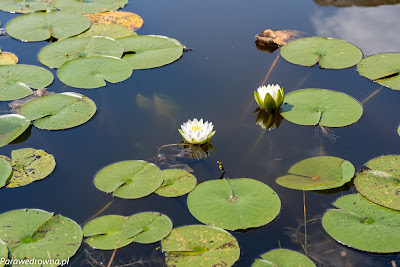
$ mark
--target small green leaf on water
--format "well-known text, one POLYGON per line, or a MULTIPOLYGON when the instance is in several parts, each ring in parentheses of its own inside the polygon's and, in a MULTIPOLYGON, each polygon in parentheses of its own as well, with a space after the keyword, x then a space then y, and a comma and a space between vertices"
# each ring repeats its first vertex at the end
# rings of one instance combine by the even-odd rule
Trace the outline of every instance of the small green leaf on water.
POLYGON ((67 38, 81 33, 90 27, 91 23, 87 18, 81 15, 58 11, 53 11, 51 12, 41 12, 21 15, 9 21, 6 26, 6 32, 12 37, 24 41, 41 41, 46 40, 52 37, 59 39, 67 38))
POLYGON ((194 189, 197 183, 197 179, 193 175, 188 172, 183 170, 168 169, 163 171, 164 181, 162 185, 154 192, 160 196, 169 197, 176 197, 184 195, 188 193, 194 189))
POLYGON ((20 108, 19 113, 33 121, 35 126, 41 129, 50 130, 56 130, 72 128, 87 122, 95 113, 97 108, 94 102, 86 96, 71 92, 65 92, 67 93, 56 94, 44 96, 33 100, 27 103, 20 108))
POLYGON ((188 195, 187 203, 190 212, 196 219, 205 224, 229 230, 245 229, 250 228, 259 227, 267 224, 276 218, 280 211, 281 206, 281 202, 275 191, 265 184, 259 181, 247 178, 240 178, 236 179, 228 179, 212 180, 201 183, 188 195))
POLYGON ((126 238, 133 238, 134 241, 138 243, 147 244, 153 243, 159 241, 167 236, 171 232, 172 228, 172 222, 166 215, 156 212, 142 212, 131 216, 123 223, 122 228, 122 232, 126 238))
POLYGON ((7 181, 10 176, 12 172, 12 167, 8 160, 3 159, 5 158, 0 158, 0 188, 5 186, 7 181))
POLYGON ((253 267, 265 267, 269 266, 274 267, 288 267, 292 266, 301 267, 314 267, 316 266, 309 258, 302 254, 292 250, 284 249, 275 249, 261 255, 261 259, 256 259, 252 266, 253 267))
POLYGON ((13 13, 31 13, 37 11, 38 11, 52 10, 56 8, 53 5, 53 0, 0 0, 0 10, 13 13))
POLYGON ((57 9, 70 12, 79 14, 94 13, 98 13, 108 11, 113 11, 123 7, 128 3, 128 0, 89 0, 91 1, 86 0, 82 1, 83 0, 54 0, 54 5, 57 9))
POLYGON ((357 70, 361 76, 363 76, 383 86, 396 90, 400 90, 400 53, 381 53, 381 54, 369 56, 365 58, 363 58, 357 66, 357 70))
POLYGON ((323 156, 319 157, 315 157, 306 159, 299 162, 292 166, 287 172, 290 174, 277 178, 276 182, 280 185, 288 188, 300 190, 322 190, 340 187, 351 180, 354 176, 355 168, 350 162, 340 158, 328 156, 323 156))
POLYGON ((358 121, 361 117, 363 113, 363 107, 357 100, 343 93, 326 89, 310 88, 294 91, 285 96, 284 102, 280 109, 281 115, 286 119, 293 123, 303 125, 319 125, 329 127, 342 127, 350 125, 358 121))
POLYGON ((319 62, 320 68, 333 69, 342 69, 351 67, 357 64, 362 58, 362 52, 355 46, 345 41, 332 38, 318 37, 308 37, 306 38, 302 38, 288 43, 281 48, 280 52, 283 58, 292 63, 304 66, 313 66, 319 62))
POLYGON ((180 58, 183 52, 183 46, 177 40, 163 36, 156 36, 150 35, 148 36, 131 36, 118 39, 117 41, 121 43, 125 50, 125 54, 122 59, 129 63, 133 69, 146 69, 159 67, 173 62, 180 58))
POLYGON ((400 251, 400 212, 379 206, 367 200, 359 194, 351 194, 339 198, 332 204, 339 209, 330 209, 323 215, 322 222, 322 226, 332 238, 347 246, 364 251, 379 253, 392 253, 400 251))
POLYGON ((134 199, 146 196, 154 192, 163 182, 163 173, 156 165, 140 160, 129 160, 119 162, 106 166, 97 173, 94 179, 94 184, 98 189, 107 193, 113 193, 113 195, 121 198, 134 199), (132 182, 127 182, 128 180, 132 182))
POLYGON ((31 122, 31 121, 23 116, 15 114, 6 114, 8 115, 4 115, 0 116, 0 147, 4 146, 8 144, 14 140, 24 132, 29 126, 31 122))
POLYGON ((205 267, 220 266, 231 266, 239 259, 240 253, 239 245, 234 237, 226 231, 218 228, 202 225, 189 225, 173 229, 170 235, 161 241, 162 252, 163 250, 166 254, 166 262, 167 266, 181 267, 192 266, 201 266, 205 267))

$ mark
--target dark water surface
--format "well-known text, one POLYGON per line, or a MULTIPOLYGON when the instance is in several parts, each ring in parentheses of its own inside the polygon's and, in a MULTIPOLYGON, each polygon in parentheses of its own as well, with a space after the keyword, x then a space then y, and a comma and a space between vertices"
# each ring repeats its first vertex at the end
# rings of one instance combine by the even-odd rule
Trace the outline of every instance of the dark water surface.
MULTIPOLYGON (((353 126, 331 130, 337 138, 333 142, 316 127, 299 126, 284 120, 278 130, 264 131, 255 122, 253 92, 262 82, 279 52, 269 53, 256 49, 254 36, 268 28, 303 31, 306 36, 325 36, 343 39, 357 45, 367 55, 385 52, 400 52, 400 4, 371 7, 345 7, 321 6, 310 0, 294 1, 287 0, 275 1, 237 1, 131 0, 124 9, 142 16, 144 24, 137 34, 156 34, 174 38, 193 50, 172 64, 156 69, 134 71, 133 76, 124 82, 92 90, 74 89, 64 85, 56 78, 48 90, 58 92, 72 91, 86 95, 95 101, 99 111, 87 124, 64 131, 44 131, 33 127, 30 136, 25 142, 0 148, 0 154, 9 156, 12 150, 28 147, 42 149, 56 156, 57 167, 51 176, 39 182, 15 189, 2 189, 0 194, 1 212, 23 208, 37 208, 61 214, 82 224, 111 201, 113 197, 96 189, 93 184, 94 175, 104 166, 121 160, 142 159, 154 162, 158 147, 182 141, 177 130, 182 122, 195 117, 213 121, 216 132, 212 142, 216 150, 205 160, 188 160, 199 182, 217 178, 222 174, 215 161, 223 161, 227 177, 248 177, 264 182, 275 190, 282 200, 282 209, 278 218, 266 226, 245 231, 232 232, 241 246, 241 257, 235 266, 250 266, 259 255, 272 249, 281 247, 303 252, 301 244, 296 240, 294 231, 303 221, 303 191, 286 189, 276 184, 275 179, 284 174, 294 163, 309 157, 324 155, 341 157, 353 163, 358 172, 369 159, 380 155, 400 153, 400 138, 396 131, 400 121, 400 92, 384 88, 364 104, 364 116, 353 126), (140 109, 136 100, 138 94, 151 99, 154 95, 166 101, 165 113, 140 109)), ((339 196, 357 192, 350 183, 338 190, 328 193, 306 192, 307 219, 315 219, 307 225, 308 252, 321 262, 315 261, 318 266, 391 266, 392 259, 400 266, 400 254, 381 255, 362 252, 348 248, 331 239, 324 231, 318 219, 339 196), (339 254, 344 251, 348 254, 344 261, 339 254)), ((351 95, 361 102, 381 87, 358 75, 354 67, 344 70, 322 70, 317 67, 310 68, 294 65, 279 57, 266 83, 283 85, 286 94, 299 88, 322 88, 340 91, 351 95)), ((144 211, 159 211, 168 215, 176 226, 200 223, 187 211, 186 196, 169 199, 154 194, 134 201, 115 198, 102 215, 111 214, 129 215, 144 211)), ((140 266, 163 266, 164 257, 157 243, 149 245, 132 244, 117 251, 113 265, 140 266)), ((23 64, 41 65, 37 60, 37 54, 48 42, 24 43, 9 37, 0 37, 1 50, 15 53, 23 64)), ((94 251, 84 244, 78 253, 71 261, 70 266, 87 266, 94 260, 107 265, 112 252, 94 251)), ((2 27, 16 14, 0 12, 2 27)), ((1 115, 8 112, 7 102, 0 104, 1 115)))

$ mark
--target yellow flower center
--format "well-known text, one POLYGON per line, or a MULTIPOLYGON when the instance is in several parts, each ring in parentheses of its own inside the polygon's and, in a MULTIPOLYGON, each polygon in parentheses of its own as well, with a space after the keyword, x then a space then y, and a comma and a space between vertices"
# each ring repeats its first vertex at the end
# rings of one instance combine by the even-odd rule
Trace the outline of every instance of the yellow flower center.
POLYGON ((193 125, 195 126, 192 126, 192 132, 193 130, 200 131, 201 130, 201 126, 197 125, 193 125))

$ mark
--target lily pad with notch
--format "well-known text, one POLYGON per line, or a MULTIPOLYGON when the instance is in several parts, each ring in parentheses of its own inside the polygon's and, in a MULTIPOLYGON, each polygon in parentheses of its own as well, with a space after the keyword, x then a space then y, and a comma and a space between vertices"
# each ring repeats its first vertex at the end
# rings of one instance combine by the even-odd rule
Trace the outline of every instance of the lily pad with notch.
POLYGON ((147 244, 154 243, 161 240, 170 234, 173 226, 171 220, 165 215, 158 212, 141 212, 131 216, 126 220, 124 222, 122 226, 122 231, 123 235, 127 238, 133 238, 133 241, 139 243, 143 244, 147 244))
POLYGON ((365 58, 363 58, 357 66, 357 70, 361 76, 363 76, 383 86, 396 90, 400 90, 400 53, 381 53, 381 54, 369 56, 365 58))
POLYGON ((168 170, 163 170, 164 182, 155 192, 157 194, 164 197, 176 197, 184 195, 192 191, 196 187, 197 181, 196 177, 185 170, 173 169, 166 169, 168 170))
POLYGON ((154 68, 169 64, 179 59, 182 55, 183 51, 183 45, 174 39, 163 36, 147 35, 149 36, 131 36, 118 39, 118 43, 119 41, 125 49, 125 53, 122 59, 129 63, 133 69, 145 69, 154 68))
POLYGON ((71 60, 61 66, 57 73, 58 78, 67 85, 72 87, 86 89, 91 89, 106 86, 106 82, 115 83, 121 82, 129 78, 132 74, 132 68, 127 62, 117 57, 105 56, 95 56, 91 57, 84 57, 71 60))
POLYGON ((54 10, 55 8, 53 5, 53 0, 0 0, 0 10, 12 13, 30 13, 38 11, 54 10))
POLYGON ((342 40, 332 38, 320 37, 306 37, 288 43, 281 48, 280 53, 284 59, 294 64, 311 67, 318 63, 321 68, 330 69, 342 69, 351 67, 357 64, 362 59, 363 55, 360 49, 355 46, 354 45, 342 40))
POLYGON ((339 209, 330 209, 322 216, 322 225, 325 230, 332 238, 345 245, 363 251, 378 253, 392 253, 400 251, 400 212, 377 205, 367 200, 359 194, 351 194, 339 198, 332 204, 339 209))
POLYGON ((122 232, 122 224, 126 221, 127 217, 116 215, 108 215, 104 216, 98 217, 88 222, 83 228, 83 233, 85 237, 89 237, 85 241, 91 246, 97 249, 108 250, 112 250, 126 246, 130 244, 134 241, 133 238, 126 238, 122 232))
POLYGON ((81 37, 92 37, 97 36, 108 37, 114 39, 116 39, 131 36, 136 36, 137 34, 133 31, 121 25, 115 24, 95 24, 97 25, 92 25, 88 30, 78 36, 81 37))
POLYGON ((323 156, 319 157, 313 157, 301 161, 292 166, 287 172, 290 174, 277 178, 276 182, 283 187, 300 190, 322 190, 340 187, 351 180, 354 176, 355 168, 350 162, 340 158, 328 156, 323 156))
POLYGON ((98 189, 107 193, 113 193, 113 195, 121 198, 132 199, 140 198, 148 195, 154 192, 163 182, 163 173, 156 165, 140 160, 128 160, 111 164, 100 170, 96 175, 94 179, 94 184, 98 189))
POLYGON ((212 180, 201 183, 188 195, 187 204, 190 212, 196 219, 205 224, 229 230, 245 229, 263 226, 274 220, 280 212, 281 204, 280 198, 273 189, 261 182, 253 179, 245 178, 239 178, 235 179, 228 179, 212 180))
MULTIPOLYGON (((13 259, 40 259, 59 260, 60 262, 74 256, 81 244, 83 236, 81 227, 77 223, 70 219, 65 217, 41 210, 35 209, 19 209, 0 214, 0 235, 10 251, 13 259)), ((51 266, 51 264, 46 264, 45 266, 51 266)))
POLYGON ((38 58, 41 63, 51 68, 59 68, 67 61, 83 57, 98 56, 111 56, 119 58, 122 56, 124 49, 119 43, 112 39, 98 36, 94 37, 75 37, 69 38, 52 43, 42 48, 38 55, 38 58))
POLYGON ((86 96, 71 92, 65 92, 67 93, 56 94, 44 96, 33 100, 20 107, 19 114, 24 116, 33 121, 35 127, 46 130, 58 130, 72 128, 82 124, 90 120, 95 113, 97 108, 94 102, 86 96))
POLYGON ((51 84, 54 78, 51 72, 43 68, 31 65, 25 65, 22 64, 18 65, 9 65, 0 67, 0 101, 8 101, 13 100, 20 99, 33 94, 32 89, 41 89, 51 84))
POLYGON ((240 258, 240 248, 238 243, 234 237, 231 234, 224 230, 214 227, 202 225, 189 225, 176 228, 173 229, 170 235, 161 241, 161 248, 166 254, 166 265, 169 266, 181 267, 192 266, 202 266, 206 267, 217 266, 232 266, 240 258))
POLYGON ((29 126, 31 122, 31 121, 23 116, 15 114, 6 114, 8 115, 4 115, 0 116, 0 147, 2 147, 8 144, 14 140, 24 132, 29 126))
POLYGON ((0 156, 2 158, 8 162, 12 167, 12 173, 10 177, 6 183, 6 187, 9 188, 20 187, 45 178, 51 174, 55 167, 56 163, 54 157, 43 150, 41 150, 30 148, 22 148, 24 149, 13 150, 11 153, 11 159, 5 156, 0 156))
POLYGON ((306 256, 298 252, 292 250, 286 249, 275 249, 261 255, 261 259, 256 259, 252 266, 253 267, 286 267, 290 266, 307 267, 315 267, 316 265, 306 256))
POLYGON ((396 210, 400 210, 400 201, 399 197, 400 193, 400 155, 385 155, 372 159, 365 164, 370 170, 364 170, 357 173, 354 184, 359 193, 369 200, 379 205, 396 210))
POLYGON ((361 117, 363 113, 363 107, 356 99, 346 94, 340 92, 324 89, 312 88, 293 91, 286 95, 283 104, 280 108, 280 112, 283 117, 293 123, 301 125, 318 125, 328 127, 344 127, 352 124, 358 121, 361 117))
POLYGON ((123 7, 128 3, 128 0, 54 0, 54 5, 57 9, 74 13, 83 14, 92 13, 96 13, 108 11, 113 11, 123 7))
POLYGON ((85 16, 91 21, 92 25, 119 25, 134 31, 138 30, 143 24, 143 19, 138 15, 134 13, 122 11, 109 11, 111 12, 106 12, 91 14, 85 14, 85 16))
POLYGON ((52 37, 59 39, 67 38, 81 33, 90 27, 91 23, 87 18, 81 15, 60 11, 53 11, 51 12, 40 12, 21 15, 9 21, 6 26, 6 32, 12 37, 19 40, 31 42, 47 40, 52 37))

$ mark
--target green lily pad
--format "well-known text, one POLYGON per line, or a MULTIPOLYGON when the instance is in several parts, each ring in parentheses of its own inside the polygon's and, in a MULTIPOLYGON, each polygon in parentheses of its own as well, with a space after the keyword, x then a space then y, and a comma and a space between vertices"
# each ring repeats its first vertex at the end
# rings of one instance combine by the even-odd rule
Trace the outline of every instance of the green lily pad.
POLYGON ((116 24, 95 24, 97 25, 92 25, 89 29, 80 35, 78 36, 89 37, 99 36, 108 37, 114 39, 116 39, 131 36, 136 36, 137 34, 132 30, 122 25, 116 24))
POLYGON ((357 64, 363 57, 361 50, 355 46, 345 41, 333 38, 319 37, 309 37, 307 38, 302 38, 288 43, 281 48, 280 52, 283 58, 291 63, 306 66, 313 66, 319 62, 320 68, 333 69, 342 69, 351 67, 357 64))
POLYGON ((183 46, 177 40, 162 36, 136 36, 126 37, 118 39, 118 43, 119 41, 125 49, 125 54, 122 59, 129 63, 133 69, 146 69, 159 67, 173 62, 180 58, 183 52, 183 46))
POLYGON ((269 266, 278 267, 289 267, 293 266, 304 267, 314 267, 316 266, 309 258, 302 254, 292 250, 284 249, 275 249, 261 255, 261 259, 256 259, 252 266, 253 267, 265 267, 269 266))
POLYGON ((379 205, 396 210, 400 210, 400 201, 399 197, 400 191, 400 155, 387 155, 372 159, 365 164, 370 170, 358 172, 354 182, 354 184, 358 191, 367 199, 379 205))
POLYGON ((114 196, 122 198, 133 199, 144 197, 154 192, 163 182, 163 173, 156 165, 140 160, 129 160, 119 162, 106 166, 97 173, 94 179, 94 184, 98 189, 107 193, 113 192, 114 196))
POLYGON ((290 174, 277 178, 276 182, 283 187, 300 190, 322 190, 340 187, 351 180, 354 176, 355 168, 350 162, 340 158, 327 156, 323 156, 319 157, 315 157, 306 159, 299 162, 292 166, 288 172, 290 174))
POLYGON ((341 197, 332 204, 339 209, 330 209, 323 215, 322 222, 323 227, 331 237, 341 243, 350 247, 364 251, 380 253, 391 253, 400 251, 400 212, 382 207, 369 201, 358 194, 352 194, 341 197))
POLYGON ((105 56, 94 56, 92 57, 87 57, 75 59, 67 62, 61 66, 57 73, 59 79, 64 83, 69 86, 77 88, 88 89, 96 88, 106 86, 106 81, 113 83, 121 82, 129 78, 132 74, 132 67, 125 61, 115 57, 105 56))
POLYGON ((53 10, 56 8, 53 5, 53 0, 0 0, 0 10, 13 13, 31 13, 36 11, 53 10))
POLYGON ((357 70, 359 74, 383 86, 396 90, 400 90, 400 53, 382 53, 377 55, 373 55, 362 59, 360 63, 359 62, 357 66, 357 70))
POLYGON ((52 37, 59 39, 67 38, 81 33, 90 27, 91 23, 87 18, 82 15, 59 11, 53 11, 51 12, 41 12, 21 15, 9 21, 6 26, 6 32, 12 37, 24 41, 41 41, 46 40, 52 37))
POLYGON ((0 156, 10 163, 12 167, 12 174, 7 182, 6 187, 10 188, 23 186, 31 183, 35 181, 43 179, 50 175, 54 169, 56 164, 53 156, 44 151, 31 148, 23 148, 25 149, 13 150, 11 153, 12 160, 4 156, 0 156))
POLYGON ((99 37, 72 37, 52 43, 44 47, 38 54, 38 58, 41 63, 51 68, 59 68, 66 62, 73 59, 91 56, 111 56, 120 58, 122 56, 124 49, 118 42, 109 38, 99 37))
POLYGON ((358 121, 361 117, 363 113, 363 107, 358 101, 350 96, 340 92, 325 89, 311 88, 294 91, 285 96, 284 102, 280 109, 281 115, 286 119, 293 123, 303 125, 319 125, 329 127, 342 127, 350 125, 358 121))
POLYGON ((124 222, 122 228, 122 232, 126 238, 133 238, 133 241, 144 244, 148 244, 153 243, 159 241, 168 236, 172 229, 172 221, 166 215, 156 212, 142 212, 131 216, 124 222))
POLYGON ((0 147, 2 147, 8 144, 14 140, 24 132, 29 126, 31 122, 31 121, 23 116, 15 114, 6 114, 8 115, 4 115, 0 116, 0 147))
POLYGON ((230 179, 212 180, 201 183, 188 195, 187 203, 190 212, 196 219, 205 224, 229 230, 244 229, 262 226, 267 224, 276 218, 280 211, 281 205, 281 201, 275 191, 265 184, 256 180, 245 178, 239 178, 237 179, 230 179))
POLYGON ((161 241, 162 252, 163 250, 166 254, 166 262, 167 266, 181 267, 192 266, 212 267, 213 266, 231 266, 239 259, 240 253, 239 245, 234 237, 228 232, 218 228, 202 225, 190 225, 188 226, 184 226, 173 229, 170 235, 161 241))
POLYGON ((30 65, 26 65, 20 64, 21 65, 16 65, 0 66, 0 101, 7 101, 19 99, 33 94, 31 88, 36 89, 40 89, 44 88, 49 85, 53 82, 53 76, 51 72, 43 68, 35 66, 30 65))
POLYGON ((0 238, 0 259, 4 259, 4 262, 0 261, 0 267, 4 267, 5 266, 5 262, 8 258, 8 254, 9 254, 7 246, 4 241, 3 242, 0 238))
POLYGON ((76 93, 69 92, 65 93, 44 96, 33 100, 20 107, 19 114, 24 116, 33 121, 35 126, 41 129, 50 130, 56 130, 72 128, 87 122, 95 113, 97 108, 94 102, 87 97, 76 93))
POLYGON ((53 214, 42 210, 34 209, 22 209, 6 212, 0 215, 0 235, 10 251, 13 259, 48 259, 52 259, 56 262, 60 260, 59 264, 36 264, 30 265, 35 267, 44 266, 48 267, 61 265, 61 260, 66 260, 74 255, 77 251, 81 244, 83 236, 81 227, 75 222, 68 218, 58 215, 53 216, 53 214))
POLYGON ((108 215, 96 218, 90 221, 84 226, 83 231, 84 236, 87 237, 86 242, 91 246, 97 249, 108 250, 112 250, 126 246, 133 242, 133 238, 127 238, 123 235, 122 230, 122 224, 126 221, 127 217, 116 215, 108 215))
POLYGON ((54 6, 58 9, 64 11, 81 14, 94 13, 98 13, 108 11, 114 11, 125 6, 128 2, 128 0, 54 0, 54 6))
POLYGON ((188 193, 194 189, 197 183, 197 179, 193 175, 186 171, 177 169, 166 169, 168 170, 163 170, 164 180, 163 184, 154 192, 160 196, 169 197, 176 197, 184 195, 188 193))
MULTIPOLYGON (((5 186, 7 181, 10 176, 12 172, 12 167, 10 163, 6 160, 2 158, 0 158, 0 188, 5 186)), ((0 250, 1 252, 1 248, 0 250)))

